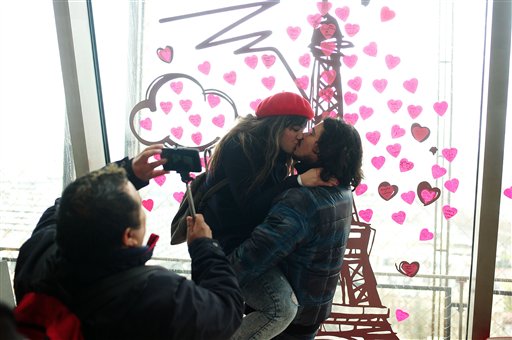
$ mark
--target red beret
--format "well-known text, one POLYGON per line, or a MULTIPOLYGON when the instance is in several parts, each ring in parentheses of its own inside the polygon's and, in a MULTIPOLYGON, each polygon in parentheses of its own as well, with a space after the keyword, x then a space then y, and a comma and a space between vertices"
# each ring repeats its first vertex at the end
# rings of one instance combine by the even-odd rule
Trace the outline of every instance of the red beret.
POLYGON ((314 117, 314 113, 309 102, 304 98, 297 94, 289 92, 281 92, 267 98, 260 102, 255 113, 257 118, 262 118, 276 116, 289 115, 302 116, 310 120, 314 117))

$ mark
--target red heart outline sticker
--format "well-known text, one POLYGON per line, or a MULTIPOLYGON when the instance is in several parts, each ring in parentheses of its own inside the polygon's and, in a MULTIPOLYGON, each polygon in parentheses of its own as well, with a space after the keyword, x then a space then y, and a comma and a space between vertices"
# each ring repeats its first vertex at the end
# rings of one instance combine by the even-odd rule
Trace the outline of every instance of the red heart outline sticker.
POLYGON ((395 264, 395 266, 398 272, 409 277, 413 277, 418 273, 420 266, 420 264, 416 261, 410 263, 406 261, 402 261, 399 265, 395 264))
POLYGON ((429 137, 430 133, 430 129, 428 127, 424 127, 417 123, 413 123, 411 126, 411 132, 414 139, 421 143, 425 141, 429 137))
POLYGON ((419 199, 424 205, 425 206, 427 206, 435 202, 439 198, 441 194, 441 190, 440 189, 436 187, 432 187, 428 182, 424 181, 418 184, 417 191, 417 195, 419 199))
POLYGON ((394 197, 398 192, 398 186, 394 185, 392 185, 388 182, 384 182, 380 183, 378 187, 378 192, 381 198, 382 198, 387 201, 388 201, 394 197))

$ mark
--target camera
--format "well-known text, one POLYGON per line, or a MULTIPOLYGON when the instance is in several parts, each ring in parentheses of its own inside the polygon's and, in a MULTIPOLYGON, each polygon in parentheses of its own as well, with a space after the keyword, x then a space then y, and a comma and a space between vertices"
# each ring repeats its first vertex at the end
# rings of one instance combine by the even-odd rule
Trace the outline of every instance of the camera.
POLYGON ((175 171, 179 173, 200 172, 202 169, 198 150, 193 148, 162 148, 161 158, 167 159, 167 162, 163 166, 164 170, 171 171, 175 171))

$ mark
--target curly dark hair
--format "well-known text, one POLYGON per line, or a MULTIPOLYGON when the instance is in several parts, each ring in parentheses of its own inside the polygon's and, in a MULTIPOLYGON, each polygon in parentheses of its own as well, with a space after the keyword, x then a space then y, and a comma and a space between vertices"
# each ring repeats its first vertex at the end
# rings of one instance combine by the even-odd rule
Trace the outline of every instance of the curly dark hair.
POLYGON ((122 247, 122 234, 127 227, 138 228, 140 223, 139 214, 140 204, 132 198, 126 188, 128 180, 124 169, 112 164, 102 169, 94 171, 79 178, 66 187, 59 202, 57 221, 57 230, 56 241, 64 256, 71 259, 83 261, 94 258, 96 254, 101 254, 122 247))
POLYGON ((327 180, 333 176, 337 178, 341 185, 355 188, 361 181, 363 177, 362 168, 362 157, 363 153, 361 140, 358 131, 352 126, 339 119, 326 118, 323 122, 324 130, 317 143, 318 147, 318 156, 319 162, 323 168, 321 175, 322 180, 327 180))

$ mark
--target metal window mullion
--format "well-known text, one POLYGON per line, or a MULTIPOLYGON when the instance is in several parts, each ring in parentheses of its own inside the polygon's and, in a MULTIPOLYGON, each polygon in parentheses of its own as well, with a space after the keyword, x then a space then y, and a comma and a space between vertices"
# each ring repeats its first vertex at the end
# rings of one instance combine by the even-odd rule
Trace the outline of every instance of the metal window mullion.
POLYGON ((95 69, 92 51, 91 34, 89 23, 89 16, 86 1, 73 1, 53 0, 64 88, 66 99, 66 108, 76 173, 78 177, 105 165, 106 154, 103 145, 103 138, 95 69))
POLYGON ((511 1, 494 0, 492 4, 488 76, 488 83, 485 100, 487 106, 484 115, 482 142, 483 140, 483 152, 480 156, 480 165, 475 224, 475 234, 473 250, 471 292, 468 319, 468 338, 473 339, 485 339, 490 336, 495 266, 499 221, 504 151, 510 56, 511 22, 511 1))

